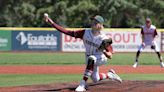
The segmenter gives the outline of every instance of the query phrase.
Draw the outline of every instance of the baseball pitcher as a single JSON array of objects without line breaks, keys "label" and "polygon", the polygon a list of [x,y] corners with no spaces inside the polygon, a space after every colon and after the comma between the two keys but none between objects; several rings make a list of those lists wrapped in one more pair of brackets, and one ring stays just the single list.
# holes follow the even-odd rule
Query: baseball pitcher
[{"label": "baseball pitcher", "polygon": [[108,73],[99,73],[99,67],[107,62],[107,58],[111,59],[112,57],[113,50],[111,45],[112,43],[112,39],[107,37],[105,36],[107,35],[102,34],[101,30],[104,28],[103,25],[104,20],[102,16],[97,15],[91,18],[92,22],[91,25],[91,29],[87,29],[74,31],[67,30],[57,24],[50,19],[47,14],[44,14],[46,22],[50,23],[51,25],[59,31],[65,34],[69,35],[73,37],[82,39],[85,46],[86,52],[85,51],[86,61],[86,68],[84,72],[83,78],[80,82],[79,86],[74,90],[77,91],[86,91],[86,86],[88,78],[91,77],[91,80],[92,78],[93,82],[97,82],[101,80],[108,79],[116,80],[117,81],[122,82],[121,78],[117,75],[113,69],[110,69]]}]

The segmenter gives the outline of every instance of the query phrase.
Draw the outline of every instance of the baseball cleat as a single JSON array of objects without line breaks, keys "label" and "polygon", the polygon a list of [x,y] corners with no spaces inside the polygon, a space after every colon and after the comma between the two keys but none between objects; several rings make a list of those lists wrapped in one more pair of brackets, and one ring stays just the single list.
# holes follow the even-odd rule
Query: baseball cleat
[{"label": "baseball cleat", "polygon": [[74,90],[77,92],[81,92],[86,91],[86,87],[85,89],[86,84],[84,80],[81,80],[79,86]]},{"label": "baseball cleat", "polygon": [[161,68],[164,68],[164,63],[162,62],[160,62]]},{"label": "baseball cleat", "polygon": [[113,69],[110,69],[109,73],[108,71],[108,75],[110,78],[111,79],[119,82],[122,83],[122,80],[116,73]]},{"label": "baseball cleat", "polygon": [[133,68],[137,68],[138,64],[138,62],[135,62],[133,66]]}]

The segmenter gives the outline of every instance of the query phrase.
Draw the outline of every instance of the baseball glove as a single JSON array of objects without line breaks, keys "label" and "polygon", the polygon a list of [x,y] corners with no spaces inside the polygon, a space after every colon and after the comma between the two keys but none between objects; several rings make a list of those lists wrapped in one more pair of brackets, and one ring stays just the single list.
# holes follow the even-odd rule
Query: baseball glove
[{"label": "baseball glove", "polygon": [[112,39],[110,38],[108,39],[104,39],[98,49],[101,50],[107,49],[105,48],[112,44]]},{"label": "baseball glove", "polygon": [[151,49],[155,49],[155,45],[153,45],[152,44]]}]

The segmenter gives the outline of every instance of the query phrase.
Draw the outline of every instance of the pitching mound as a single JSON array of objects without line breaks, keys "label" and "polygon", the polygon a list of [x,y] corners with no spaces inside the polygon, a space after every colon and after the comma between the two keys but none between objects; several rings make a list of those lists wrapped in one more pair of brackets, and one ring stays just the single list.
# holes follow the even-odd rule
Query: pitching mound
[{"label": "pitching mound", "polygon": [[[87,92],[163,92],[164,88],[164,81],[123,81],[123,83],[121,84],[117,82],[113,81],[103,81],[99,82],[94,84],[95,83],[89,83],[88,86],[89,86]],[[65,83],[61,84],[54,84],[42,85],[28,86],[14,87],[0,88],[0,91],[3,92],[74,92],[75,88],[76,88],[78,83]]]}]

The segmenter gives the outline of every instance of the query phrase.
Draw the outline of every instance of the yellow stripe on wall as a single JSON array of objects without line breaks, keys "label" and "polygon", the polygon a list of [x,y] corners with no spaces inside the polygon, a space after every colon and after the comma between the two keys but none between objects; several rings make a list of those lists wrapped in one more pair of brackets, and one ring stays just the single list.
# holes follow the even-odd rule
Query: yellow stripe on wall
[{"label": "yellow stripe on wall", "polygon": [[[0,27],[0,30],[19,30],[24,31],[29,30],[27,31],[32,30],[37,30],[35,31],[39,30],[37,31],[42,31],[45,30],[43,31],[48,30],[52,30],[53,31],[57,29],[53,28],[29,28],[21,27],[23,28],[19,27],[21,28],[13,27]],[[70,30],[74,30],[85,29],[83,28],[67,28],[66,29]]]},{"label": "yellow stripe on wall", "polygon": [[[54,31],[57,29],[53,28],[34,28],[30,27],[32,28],[28,27],[0,27],[0,30],[15,30],[28,31],[26,30],[30,31],[28,30],[42,31],[47,31],[45,30],[50,31]],[[138,28],[105,28],[102,30],[107,31],[139,31],[142,29]],[[66,28],[67,30],[71,30],[76,31],[77,30],[86,29],[84,28]],[[157,31],[159,31],[164,32],[164,29],[157,29]]]}]

